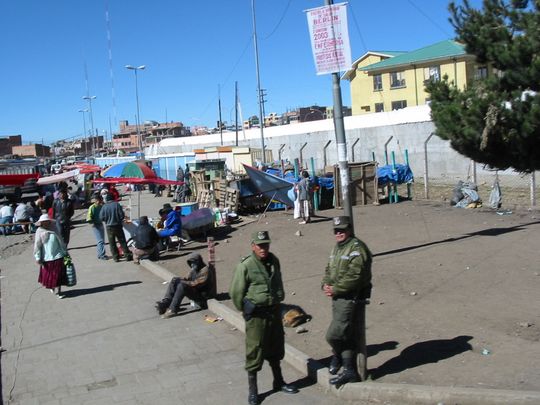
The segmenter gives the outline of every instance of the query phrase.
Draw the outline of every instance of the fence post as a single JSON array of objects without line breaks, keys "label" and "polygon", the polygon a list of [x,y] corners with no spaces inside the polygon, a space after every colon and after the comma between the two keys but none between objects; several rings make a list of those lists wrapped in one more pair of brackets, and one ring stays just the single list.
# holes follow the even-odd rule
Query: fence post
[{"label": "fence post", "polygon": [[536,186],[535,175],[535,171],[532,171],[531,173],[530,184],[530,196],[531,206],[534,207],[536,206]]},{"label": "fence post", "polygon": [[[387,146],[389,143],[393,138],[393,136],[390,136],[386,142],[385,141],[384,147],[385,165],[389,166],[389,162],[388,155]],[[388,196],[389,203],[391,203],[392,193],[391,186],[389,182],[386,187],[387,192],[386,193]]]},{"label": "fence post", "polygon": [[425,199],[429,199],[429,190],[428,183],[429,179],[428,174],[428,159],[427,144],[434,134],[433,131],[426,139],[424,143],[424,189]]},{"label": "fence post", "polygon": [[[411,198],[411,181],[407,182],[407,197],[410,201]],[[408,149],[405,149],[405,160],[407,167],[410,167]]]},{"label": "fence post", "polygon": [[[391,202],[398,203],[399,201],[397,183],[397,181],[390,185],[391,188],[390,195]],[[392,158],[392,168],[394,174],[396,172],[396,168],[395,153],[393,150],[391,154]]]},{"label": "fence post", "polygon": [[[319,191],[318,190],[313,193],[313,199],[314,211],[318,211],[319,209],[319,194],[318,196]],[[311,168],[314,183],[317,183],[317,179],[315,171],[314,158],[312,157],[310,158]]]},{"label": "fence post", "polygon": [[326,154],[327,148],[330,144],[333,141],[329,140],[325,145],[323,149],[323,164],[324,162],[323,173],[326,169],[327,163],[327,156]]},{"label": "fence post", "polygon": [[387,165],[389,164],[388,155],[387,146],[389,143],[393,138],[393,136],[390,136],[387,141],[386,141],[384,145],[385,163]]},{"label": "fence post", "polygon": [[352,145],[351,148],[351,152],[352,162],[353,162],[357,161],[355,159],[355,155],[354,151],[355,145],[359,142],[359,138],[358,137]]},{"label": "fence post", "polygon": [[300,168],[301,168],[305,167],[303,165],[303,150],[307,145],[309,143],[305,142],[300,149],[299,154],[300,152]]},{"label": "fence post", "polygon": [[279,149],[278,152],[278,159],[279,161],[283,160],[281,158],[283,149],[285,148],[286,144],[281,144]]},{"label": "fence post", "polygon": [[473,160],[471,160],[472,170],[472,180],[475,185],[479,185],[477,183],[477,171],[476,162]]}]

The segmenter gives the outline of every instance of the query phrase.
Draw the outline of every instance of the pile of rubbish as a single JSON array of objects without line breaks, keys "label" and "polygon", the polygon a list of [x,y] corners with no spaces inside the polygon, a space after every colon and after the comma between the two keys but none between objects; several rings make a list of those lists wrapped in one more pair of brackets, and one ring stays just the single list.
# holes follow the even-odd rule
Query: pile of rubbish
[{"label": "pile of rubbish", "polygon": [[456,185],[453,190],[453,194],[450,203],[454,206],[460,208],[478,208],[482,207],[482,201],[478,194],[478,189],[476,184],[472,182],[464,182],[460,180]]}]

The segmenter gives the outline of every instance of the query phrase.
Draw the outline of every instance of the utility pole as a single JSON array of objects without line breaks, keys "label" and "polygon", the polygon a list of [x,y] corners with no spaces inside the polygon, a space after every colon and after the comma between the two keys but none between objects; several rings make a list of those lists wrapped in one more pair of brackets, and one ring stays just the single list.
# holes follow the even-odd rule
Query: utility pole
[{"label": "utility pole", "polygon": [[218,123],[220,135],[220,141],[222,147],[223,145],[223,130],[222,119],[221,108],[220,89],[220,85],[218,85],[218,101],[219,119]]},{"label": "utility pole", "polygon": [[[339,73],[332,73],[333,91],[333,104],[334,112],[333,117],[336,138],[338,157],[338,163],[340,174],[342,197],[342,205],[344,210],[344,214],[350,218],[351,228],[354,234],[354,226],[352,204],[349,193],[350,179],[348,164],[347,150],[343,114],[343,107]],[[330,7],[333,3],[333,0],[325,0],[325,5]]]},{"label": "utility pole", "polygon": [[265,163],[266,158],[265,154],[264,131],[264,127],[263,123],[264,121],[263,104],[260,79],[259,61],[258,48],[256,28],[255,5],[255,0],[251,0],[252,8],[253,30],[253,34],[255,53],[256,64],[257,86],[257,92],[259,103],[259,117],[261,145],[261,150],[262,154],[261,163]]},{"label": "utility pole", "polygon": [[235,145],[238,146],[238,83],[239,82],[235,81]]}]

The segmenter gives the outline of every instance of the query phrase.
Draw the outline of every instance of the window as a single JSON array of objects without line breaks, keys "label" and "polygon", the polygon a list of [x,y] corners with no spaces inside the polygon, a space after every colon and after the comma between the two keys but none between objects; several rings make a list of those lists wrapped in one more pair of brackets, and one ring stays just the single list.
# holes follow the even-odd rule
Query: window
[{"label": "window", "polygon": [[375,103],[375,112],[384,112],[384,103]]},{"label": "window", "polygon": [[393,101],[391,105],[392,105],[392,110],[396,110],[404,108],[408,107],[407,106],[407,101],[405,100],[400,100],[398,101]]},{"label": "window", "polygon": [[488,70],[486,66],[478,66],[475,73],[475,79],[483,79],[487,78],[488,74]]},{"label": "window", "polygon": [[382,79],[382,75],[380,74],[373,76],[373,90],[376,91],[382,91],[383,89]]},{"label": "window", "polygon": [[432,66],[425,68],[424,69],[424,81],[425,83],[429,81],[440,81],[441,77],[440,76],[440,66],[436,65],[438,66]]},{"label": "window", "polygon": [[391,72],[390,75],[390,88],[399,88],[404,87],[406,86],[404,77],[403,72]]},{"label": "window", "polygon": [[369,112],[370,110],[370,106],[361,106],[361,109],[366,112]]}]

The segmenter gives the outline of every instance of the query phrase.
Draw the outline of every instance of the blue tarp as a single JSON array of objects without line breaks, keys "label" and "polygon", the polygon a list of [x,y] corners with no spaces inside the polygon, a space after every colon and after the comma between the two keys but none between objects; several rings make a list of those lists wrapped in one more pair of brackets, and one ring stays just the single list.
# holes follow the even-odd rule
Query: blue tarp
[{"label": "blue tarp", "polygon": [[412,171],[408,165],[396,164],[395,168],[391,165],[387,165],[378,167],[377,171],[378,183],[379,186],[383,186],[389,183],[395,183],[399,184],[411,182],[414,178]]}]

